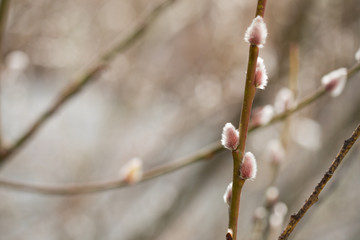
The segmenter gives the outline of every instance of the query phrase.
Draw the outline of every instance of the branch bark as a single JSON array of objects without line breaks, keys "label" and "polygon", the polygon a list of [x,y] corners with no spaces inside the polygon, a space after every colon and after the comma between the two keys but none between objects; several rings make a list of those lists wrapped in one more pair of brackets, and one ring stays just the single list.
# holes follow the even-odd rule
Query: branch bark
[{"label": "branch bark", "polygon": [[296,226],[302,218],[312,205],[316,203],[321,192],[327,183],[331,178],[342,161],[351,148],[354,144],[358,138],[360,134],[360,123],[353,133],[351,137],[344,141],[344,143],[342,147],[338,153],[335,159],[329,168],[326,172],[321,180],[316,186],[313,192],[300,209],[296,214],[292,214],[290,220],[288,224],[281,235],[279,236],[278,240],[284,240],[288,238]]},{"label": "branch bark", "polygon": [[[256,91],[256,88],[254,82],[256,68],[259,51],[259,47],[255,45],[250,45],[249,50],[249,54],[248,65],[246,74],[246,78],[243,102],[239,125],[239,145],[237,150],[232,151],[233,161],[233,182],[231,203],[229,217],[229,222],[228,227],[232,233],[232,237],[228,232],[226,235],[226,239],[235,240],[237,239],[237,231],[240,202],[242,188],[246,180],[241,178],[240,173],[239,175],[242,162],[245,152],[245,148],[252,106]],[[264,17],[266,2],[266,0],[258,0],[256,13],[255,16],[259,16]]]}]

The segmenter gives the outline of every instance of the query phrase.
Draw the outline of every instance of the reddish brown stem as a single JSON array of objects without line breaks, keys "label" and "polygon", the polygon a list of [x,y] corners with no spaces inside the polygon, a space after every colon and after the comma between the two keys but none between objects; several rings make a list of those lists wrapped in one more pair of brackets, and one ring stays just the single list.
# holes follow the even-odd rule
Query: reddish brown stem
[{"label": "reddish brown stem", "polygon": [[[248,63],[245,86],[243,103],[239,126],[239,145],[236,151],[232,151],[233,161],[233,178],[232,199],[230,209],[229,219],[229,223],[228,228],[232,230],[233,234],[230,239],[235,240],[237,239],[237,231],[240,202],[242,188],[245,182],[245,180],[241,178],[239,174],[242,162],[243,157],[245,152],[245,148],[252,106],[256,90],[254,82],[257,60],[259,52],[258,46],[254,45],[250,45],[249,52],[249,56]],[[256,16],[259,15],[263,17],[264,15],[266,0],[259,0],[257,5]],[[228,234],[225,238],[229,239]]]}]

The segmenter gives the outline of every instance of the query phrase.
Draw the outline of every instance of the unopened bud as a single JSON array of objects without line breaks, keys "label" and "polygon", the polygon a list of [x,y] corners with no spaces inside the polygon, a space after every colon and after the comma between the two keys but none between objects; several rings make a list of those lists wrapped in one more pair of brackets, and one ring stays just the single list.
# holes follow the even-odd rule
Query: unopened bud
[{"label": "unopened bud", "polygon": [[267,159],[269,159],[270,163],[276,165],[280,165],[285,159],[285,150],[281,142],[277,139],[273,139],[268,143],[266,151]]},{"label": "unopened bud", "polygon": [[268,82],[268,78],[264,62],[264,60],[260,57],[257,58],[257,63],[256,68],[254,81],[255,85],[255,87],[260,89],[264,90],[267,85]]},{"label": "unopened bud", "polygon": [[223,129],[221,142],[224,147],[230,150],[236,150],[237,146],[238,148],[239,140],[239,133],[231,123],[226,123]]},{"label": "unopened bud", "polygon": [[274,115],[274,108],[270,105],[266,105],[266,106],[255,108],[253,111],[253,115],[251,121],[252,125],[256,126],[261,125],[259,126],[265,125],[270,122],[272,118]]},{"label": "unopened bud", "polygon": [[267,213],[267,211],[265,207],[261,206],[262,207],[257,207],[254,212],[254,219],[257,220],[262,220],[266,217]]},{"label": "unopened bud", "polygon": [[124,181],[130,184],[136,183],[140,181],[142,178],[143,171],[142,166],[142,160],[139,158],[132,158],[131,160],[122,167],[120,171],[120,175]]},{"label": "unopened bud", "polygon": [[268,240],[277,239],[278,237],[281,233],[282,228],[284,221],[284,217],[280,215],[274,213],[270,215],[269,221],[269,225]]},{"label": "unopened bud", "polygon": [[281,202],[275,204],[273,214],[271,214],[269,221],[269,232],[267,240],[268,239],[277,239],[277,237],[281,234],[282,228],[284,222],[284,218],[287,212],[287,208],[285,204]]},{"label": "unopened bud", "polygon": [[276,114],[277,113],[281,113],[289,109],[295,105],[295,99],[293,93],[290,89],[286,88],[282,88],[277,94],[275,100],[274,106]]},{"label": "unopened bud", "polygon": [[274,213],[277,214],[278,214],[284,217],[287,213],[288,212],[288,208],[286,204],[283,202],[279,202],[275,204],[274,207]]},{"label": "unopened bud", "polygon": [[10,70],[16,70],[21,71],[26,69],[29,64],[29,59],[28,55],[24,52],[17,50],[9,53],[6,57],[5,62],[7,66]]},{"label": "unopened bud", "polygon": [[269,206],[273,206],[278,200],[279,195],[279,191],[276,187],[272,186],[273,187],[269,187],[266,191],[266,201]]},{"label": "unopened bud", "polygon": [[272,228],[276,229],[281,228],[281,227],[283,223],[284,217],[281,215],[274,213],[272,215],[271,213],[270,220],[270,224],[271,228]]},{"label": "unopened bud", "polygon": [[256,16],[258,17],[254,18],[251,24],[246,31],[245,36],[245,41],[251,44],[251,45],[255,45],[261,48],[262,48],[265,43],[267,35],[267,29],[263,19],[261,16]]},{"label": "unopened bud", "polygon": [[336,97],[340,95],[344,88],[346,83],[347,77],[347,69],[345,68],[340,68],[329,73],[322,77],[321,81],[323,86],[325,86],[326,91],[330,92],[331,97]]},{"label": "unopened bud", "polygon": [[257,165],[256,160],[254,156],[251,152],[247,152],[244,157],[240,170],[240,174],[241,178],[245,179],[249,179],[251,180],[255,179],[257,171]]},{"label": "unopened bud", "polygon": [[232,192],[232,181],[227,187],[227,188],[223,196],[223,199],[226,204],[230,207],[231,206]]}]

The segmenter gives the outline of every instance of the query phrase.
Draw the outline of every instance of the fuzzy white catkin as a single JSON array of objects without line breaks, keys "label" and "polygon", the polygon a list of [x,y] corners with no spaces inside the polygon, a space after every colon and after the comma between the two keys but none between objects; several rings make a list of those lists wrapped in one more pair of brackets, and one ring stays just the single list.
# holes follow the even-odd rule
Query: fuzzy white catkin
[{"label": "fuzzy white catkin", "polygon": [[345,87],[347,78],[347,69],[345,68],[340,68],[338,69],[333,71],[323,76],[321,80],[322,84],[330,94],[332,97],[336,97],[340,95]]},{"label": "fuzzy white catkin", "polygon": [[239,143],[239,133],[231,123],[226,123],[223,129],[221,142],[224,147],[230,150],[236,150],[237,147]]},{"label": "fuzzy white catkin", "polygon": [[262,48],[266,41],[267,34],[268,34],[266,25],[262,17],[260,16],[256,16],[258,17],[254,18],[251,24],[248,28],[245,33],[245,38],[244,36],[245,41],[251,44],[251,45],[255,45],[261,48]]},{"label": "fuzzy white catkin", "polygon": [[223,196],[224,203],[226,203],[230,208],[231,203],[232,193],[232,181],[227,187],[225,192]]},{"label": "fuzzy white catkin", "polygon": [[295,105],[295,100],[293,92],[289,89],[284,87],[285,88],[280,89],[275,98],[274,108],[276,113],[281,113],[289,109]]},{"label": "fuzzy white catkin", "polygon": [[267,72],[265,67],[264,60],[260,57],[258,57],[257,60],[257,62],[255,74],[255,80],[254,80],[256,88],[258,88],[264,90],[268,83],[268,79]]},{"label": "fuzzy white catkin", "polygon": [[253,125],[265,125],[270,122],[274,115],[274,109],[272,105],[267,105],[253,109],[253,115],[251,120]]},{"label": "fuzzy white catkin", "polygon": [[245,179],[254,180],[256,177],[257,169],[257,165],[255,157],[251,152],[246,152],[241,166],[240,171],[241,178]]}]

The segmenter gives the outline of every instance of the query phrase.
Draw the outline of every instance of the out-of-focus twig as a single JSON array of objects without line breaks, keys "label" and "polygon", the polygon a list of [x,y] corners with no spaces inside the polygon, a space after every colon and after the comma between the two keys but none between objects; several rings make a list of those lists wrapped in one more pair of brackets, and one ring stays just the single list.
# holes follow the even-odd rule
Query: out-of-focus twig
[{"label": "out-of-focus twig", "polygon": [[319,195],[327,183],[331,178],[338,167],[344,158],[358,138],[360,134],[360,123],[353,133],[351,137],[344,141],[344,143],[342,147],[338,153],[335,159],[332,163],[330,167],[324,175],[320,182],[316,186],[314,190],[310,196],[306,201],[301,208],[297,213],[292,215],[288,224],[281,235],[279,236],[278,240],[283,240],[287,239],[302,218],[312,205],[316,203],[318,200]]},{"label": "out-of-focus twig", "polygon": [[[268,199],[266,199],[261,207],[266,213],[264,218],[255,218],[252,234],[253,236],[251,240],[269,239],[270,221],[271,216],[270,212],[274,206],[272,204],[268,204]],[[295,44],[291,44],[289,50],[289,88],[293,94],[295,100],[296,99],[298,90],[299,57],[298,46]],[[286,155],[288,146],[289,136],[289,130],[291,121],[291,117],[285,119],[280,135],[280,141],[283,147]],[[269,190],[269,188],[273,186],[278,176],[281,165],[279,164],[271,164],[271,177],[267,186]],[[262,228],[257,227],[262,225]]]},{"label": "out-of-focus twig", "polygon": [[[2,179],[4,180],[0,180],[0,186],[29,192],[33,192],[45,194],[58,195],[72,195],[96,192],[104,191],[129,186],[129,183],[123,179],[119,179],[108,181],[93,183],[82,184],[66,186],[48,186],[32,184],[23,183]],[[206,147],[202,149],[196,153],[189,156],[183,157],[179,159],[145,172],[142,178],[139,182],[143,182],[176,170],[189,165],[198,161],[211,158],[215,154],[223,150],[223,148],[220,144],[216,143]]]},{"label": "out-of-focus twig", "polygon": [[[0,74],[2,73],[3,65],[3,55],[2,57],[3,49],[4,35],[6,27],[8,17],[10,2],[10,0],[2,0],[0,4],[0,56],[1,60],[0,69]],[[2,132],[1,107],[0,108],[0,155],[3,151],[3,147]],[[0,76],[0,98],[1,98],[1,82],[2,84],[1,77],[3,76]],[[0,99],[0,103],[1,103],[1,99]]]},{"label": "out-of-focus twig", "polygon": [[60,93],[58,97],[50,106],[22,135],[18,140],[9,147],[4,150],[0,157],[0,165],[2,165],[9,160],[10,156],[20,149],[43,125],[50,117],[72,97],[79,93],[82,88],[97,77],[100,72],[107,67],[110,61],[114,59],[116,55],[126,50],[141,38],[159,15],[159,14],[176,1],[177,0],[165,0],[165,1],[153,9],[151,13],[146,18],[143,23],[139,26],[127,37],[104,54],[93,67],[88,70]]},{"label": "out-of-focus twig", "polygon": [[[299,62],[299,53],[298,46],[295,44],[291,44],[289,51],[289,88],[291,91],[294,97],[294,99],[297,99],[298,87]],[[281,142],[285,149],[286,151],[288,144],[290,132],[290,128],[291,118],[287,118],[285,121],[283,129],[281,133]]]},{"label": "out-of-focus twig", "polygon": [[290,45],[289,58],[289,89],[293,92],[294,96],[295,100],[296,99],[298,91],[298,84],[299,64],[299,48],[297,44],[294,43]]},{"label": "out-of-focus twig", "polygon": [[[284,112],[276,115],[265,125],[259,126],[261,125],[252,126],[251,130],[255,130],[261,127],[275,123],[287,118],[289,116],[307,106],[321,97],[326,94],[326,88],[322,86],[317,89],[317,90],[306,97],[295,106]],[[356,73],[360,71],[360,63],[358,63],[348,70],[347,79],[350,80]]]},{"label": "out-of-focus twig", "polygon": [[[98,183],[88,183],[75,185],[61,186],[50,186],[27,183],[16,182],[11,180],[0,179],[0,187],[6,187],[19,190],[44,194],[63,195],[72,195],[95,192],[99,192],[128,186],[130,185],[122,179],[109,181]],[[143,178],[139,182],[145,181],[171,172],[201,160],[207,159],[224,150],[223,146],[217,141],[190,155],[153,169],[148,171],[143,174]],[[284,119],[323,96],[325,93],[319,94],[317,92],[323,92],[322,87],[308,97],[299,102],[299,105],[303,107],[294,107],[283,113],[274,116],[270,123],[265,125],[252,127],[249,128],[249,133],[257,129],[271,125]],[[348,71],[348,78],[352,77],[356,73],[360,71],[360,64],[358,64]]]}]

